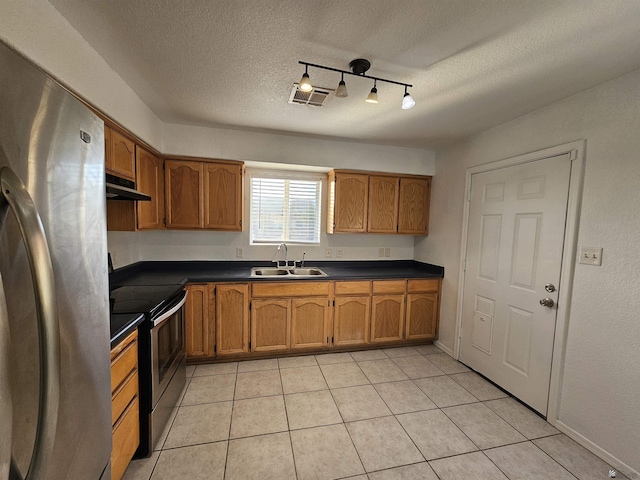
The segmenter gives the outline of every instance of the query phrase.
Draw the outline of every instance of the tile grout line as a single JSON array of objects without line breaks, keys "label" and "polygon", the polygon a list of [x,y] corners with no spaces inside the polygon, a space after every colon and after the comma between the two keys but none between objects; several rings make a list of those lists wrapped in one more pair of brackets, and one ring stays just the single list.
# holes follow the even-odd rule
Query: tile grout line
[{"label": "tile grout line", "polygon": [[280,367],[279,357],[278,360],[278,369],[282,394],[282,399],[285,411],[285,417],[287,424],[287,434],[289,439],[294,469],[294,474],[296,479],[298,478],[296,457],[292,439],[287,407],[286,402],[282,378],[282,370]]}]

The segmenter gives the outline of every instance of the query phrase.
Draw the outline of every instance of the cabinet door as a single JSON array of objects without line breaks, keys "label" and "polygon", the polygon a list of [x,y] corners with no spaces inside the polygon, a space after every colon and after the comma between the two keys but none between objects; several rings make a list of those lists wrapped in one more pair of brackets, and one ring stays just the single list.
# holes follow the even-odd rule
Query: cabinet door
[{"label": "cabinet door", "polygon": [[291,344],[292,348],[324,348],[328,346],[330,315],[329,298],[301,298],[291,300],[291,321],[292,335]]},{"label": "cabinet door", "polygon": [[138,229],[160,229],[164,227],[164,176],[162,160],[158,157],[136,145],[136,186],[139,191],[151,196],[151,201],[141,201],[135,202],[137,207],[137,225]]},{"label": "cabinet door", "polygon": [[335,297],[335,302],[333,332],[333,344],[337,346],[348,345],[357,345],[369,343],[370,317],[370,304],[371,296],[365,296],[341,297]]},{"label": "cabinet door", "polygon": [[216,347],[216,355],[234,354],[248,352],[249,336],[249,284],[218,284],[215,289]]},{"label": "cabinet door", "polygon": [[402,340],[404,321],[405,295],[373,295],[372,300],[371,329],[371,339],[372,343],[378,343]]},{"label": "cabinet door", "polygon": [[398,229],[398,233],[425,235],[428,234],[430,191],[431,178],[401,178],[400,183],[399,206]]},{"label": "cabinet door", "polygon": [[203,227],[203,207],[202,203],[203,173],[203,164],[199,162],[172,160],[166,160],[165,167],[166,211],[166,228],[186,228],[197,229]]},{"label": "cabinet door", "polygon": [[239,165],[208,163],[204,163],[204,190],[205,194],[204,205],[205,216],[204,221],[204,228],[233,231],[242,231],[242,173],[243,167]]},{"label": "cabinet door", "polygon": [[110,158],[106,163],[109,167],[111,173],[135,181],[135,143],[115,130],[111,129],[110,134],[110,140],[111,146],[109,150]]},{"label": "cabinet door", "polygon": [[105,158],[105,168],[107,172],[112,171],[113,167],[112,166],[112,155],[111,153],[112,141],[111,137],[112,129],[106,125],[104,127],[104,136]]},{"label": "cabinet door", "polygon": [[407,294],[406,330],[405,339],[432,339],[436,338],[438,325],[438,293],[421,293],[419,294]]},{"label": "cabinet door", "polygon": [[335,180],[335,192],[334,231],[348,233],[366,233],[367,223],[368,197],[368,175],[364,174],[357,174],[337,173]]},{"label": "cabinet door", "polygon": [[185,305],[185,310],[186,346],[188,359],[206,358],[214,356],[213,341],[213,327],[209,312],[209,298],[207,285],[203,284],[194,284],[192,285],[187,285],[187,299]]},{"label": "cabinet door", "polygon": [[251,350],[257,352],[262,351],[285,350],[290,348],[290,310],[291,300],[266,299],[252,300],[251,331]]},{"label": "cabinet door", "polygon": [[397,233],[398,212],[399,178],[386,176],[372,176],[369,177],[369,189],[368,232],[377,233]]}]

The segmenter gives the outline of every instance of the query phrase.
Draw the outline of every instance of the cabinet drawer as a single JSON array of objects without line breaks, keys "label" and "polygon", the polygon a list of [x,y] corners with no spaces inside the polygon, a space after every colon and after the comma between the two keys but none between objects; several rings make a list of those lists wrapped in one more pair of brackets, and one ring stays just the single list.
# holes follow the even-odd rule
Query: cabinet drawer
[{"label": "cabinet drawer", "polygon": [[371,282],[367,281],[346,281],[342,282],[335,282],[335,295],[346,295],[369,294],[371,289]]},{"label": "cabinet drawer", "polygon": [[118,422],[115,425],[112,432],[112,445],[111,460],[112,480],[117,480],[121,479],[135,452],[139,444],[140,433],[139,426],[139,404],[137,396],[128,406]]},{"label": "cabinet drawer", "polygon": [[408,293],[419,292],[437,292],[439,289],[439,284],[440,280],[436,278],[434,279],[412,279],[408,280]]},{"label": "cabinet drawer", "polygon": [[252,283],[252,297],[287,297],[310,296],[329,296],[329,282],[309,282],[303,281],[301,282],[265,283]]},{"label": "cabinet drawer", "polygon": [[117,357],[112,360],[111,365],[111,389],[113,393],[135,369],[137,369],[138,354],[137,341],[134,341],[129,344]]},{"label": "cabinet drawer", "polygon": [[112,399],[112,425],[115,424],[131,401],[134,397],[138,395],[138,377],[137,370],[134,370],[119,388],[114,392]]},{"label": "cabinet drawer", "polygon": [[383,281],[373,281],[373,293],[376,294],[404,293],[405,293],[406,280],[385,280]]}]

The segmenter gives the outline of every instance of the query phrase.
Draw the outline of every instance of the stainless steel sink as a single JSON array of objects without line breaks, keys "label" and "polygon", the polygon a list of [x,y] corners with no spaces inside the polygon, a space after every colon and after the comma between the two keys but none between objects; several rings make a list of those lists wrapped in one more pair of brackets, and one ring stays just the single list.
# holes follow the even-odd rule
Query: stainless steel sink
[{"label": "stainless steel sink", "polygon": [[285,276],[301,278],[302,277],[310,277],[327,276],[327,274],[317,267],[303,268],[297,268],[253,267],[251,270],[251,277],[262,277]]}]

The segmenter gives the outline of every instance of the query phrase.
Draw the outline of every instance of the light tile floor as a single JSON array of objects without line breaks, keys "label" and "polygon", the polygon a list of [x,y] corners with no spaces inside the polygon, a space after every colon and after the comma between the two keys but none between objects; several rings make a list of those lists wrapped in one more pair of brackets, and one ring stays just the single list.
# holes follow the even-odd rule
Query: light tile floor
[{"label": "light tile floor", "polygon": [[[594,480],[608,478],[609,466],[506,394],[433,345],[250,361],[188,367],[188,378],[181,404],[170,421],[158,449],[149,459],[133,460],[125,475],[124,480],[218,480],[285,479],[314,480],[346,479],[357,480],[436,480],[565,479]],[[616,479],[627,478],[618,472]]]}]

